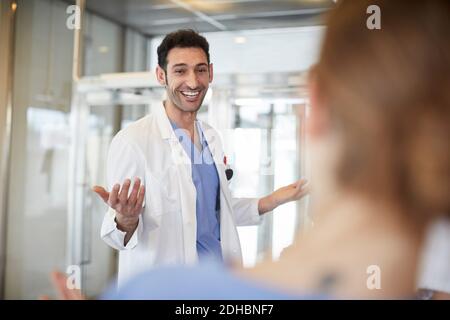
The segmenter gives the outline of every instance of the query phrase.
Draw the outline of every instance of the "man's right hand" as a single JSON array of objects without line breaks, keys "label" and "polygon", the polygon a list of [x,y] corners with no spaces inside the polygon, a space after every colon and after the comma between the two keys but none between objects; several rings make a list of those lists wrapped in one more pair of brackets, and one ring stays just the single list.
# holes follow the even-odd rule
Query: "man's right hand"
[{"label": "man's right hand", "polygon": [[101,186],[94,186],[92,190],[99,195],[107,205],[116,211],[116,222],[119,230],[126,232],[130,238],[138,224],[139,218],[143,208],[143,203],[145,195],[145,186],[141,184],[141,180],[136,177],[130,195],[128,195],[131,184],[131,179],[126,179],[122,186],[116,183],[110,193]]}]

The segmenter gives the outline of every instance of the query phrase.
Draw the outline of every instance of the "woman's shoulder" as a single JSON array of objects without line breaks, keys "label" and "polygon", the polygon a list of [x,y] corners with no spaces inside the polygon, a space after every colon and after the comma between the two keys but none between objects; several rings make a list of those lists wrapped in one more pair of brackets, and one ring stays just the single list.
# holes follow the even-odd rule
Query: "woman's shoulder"
[{"label": "woman's shoulder", "polygon": [[103,297],[106,299],[144,299],[167,300],[228,300],[230,299],[241,300],[253,299],[258,300],[288,300],[305,298],[308,299],[314,298],[309,296],[296,296],[267,287],[254,281],[247,280],[232,273],[230,269],[223,265],[215,263],[203,263],[196,266],[175,266],[156,268],[141,274],[130,281],[117,290],[108,293]]}]

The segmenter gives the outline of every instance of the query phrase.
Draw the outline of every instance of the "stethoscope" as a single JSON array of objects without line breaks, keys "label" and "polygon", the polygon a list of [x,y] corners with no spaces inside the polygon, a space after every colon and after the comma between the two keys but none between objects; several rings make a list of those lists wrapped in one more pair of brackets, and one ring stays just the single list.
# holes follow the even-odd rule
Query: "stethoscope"
[{"label": "stethoscope", "polygon": [[225,155],[224,157],[224,164],[226,168],[225,171],[226,177],[229,182],[233,176],[233,171],[230,166],[227,162],[227,159]]},{"label": "stethoscope", "polygon": [[228,181],[231,180],[231,179],[233,175],[233,170],[231,168],[227,168],[225,171],[226,176]]}]

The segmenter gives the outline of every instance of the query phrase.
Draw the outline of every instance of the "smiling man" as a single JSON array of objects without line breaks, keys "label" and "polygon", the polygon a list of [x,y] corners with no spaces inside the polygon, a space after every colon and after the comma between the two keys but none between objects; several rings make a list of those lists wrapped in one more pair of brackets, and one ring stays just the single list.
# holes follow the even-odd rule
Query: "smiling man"
[{"label": "smiling man", "polygon": [[107,167],[107,179],[110,192],[99,186],[93,188],[110,208],[104,218],[101,235],[105,242],[119,251],[119,282],[150,266],[174,264],[193,264],[205,258],[214,258],[224,262],[241,262],[241,250],[236,226],[258,224],[261,215],[286,202],[300,199],[307,192],[304,179],[279,189],[260,199],[240,199],[232,198],[226,174],[226,161],[217,132],[205,123],[197,120],[196,115],[201,106],[213,77],[213,66],[210,62],[209,45],[205,38],[192,30],[180,30],[167,35],[158,48],[158,63],[156,74],[159,83],[166,88],[167,99],[159,105],[153,106],[150,114],[128,126],[116,135],[110,145]]}]

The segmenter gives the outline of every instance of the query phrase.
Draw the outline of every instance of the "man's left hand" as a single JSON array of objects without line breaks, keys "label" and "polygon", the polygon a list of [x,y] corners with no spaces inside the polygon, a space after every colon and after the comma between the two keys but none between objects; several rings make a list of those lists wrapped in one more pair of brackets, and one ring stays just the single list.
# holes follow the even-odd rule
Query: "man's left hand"
[{"label": "man's left hand", "polygon": [[309,192],[309,185],[307,179],[301,179],[296,182],[292,184],[279,188],[269,195],[265,197],[260,199],[258,206],[259,214],[263,214],[273,210],[277,207],[287,202],[299,200]]}]

